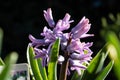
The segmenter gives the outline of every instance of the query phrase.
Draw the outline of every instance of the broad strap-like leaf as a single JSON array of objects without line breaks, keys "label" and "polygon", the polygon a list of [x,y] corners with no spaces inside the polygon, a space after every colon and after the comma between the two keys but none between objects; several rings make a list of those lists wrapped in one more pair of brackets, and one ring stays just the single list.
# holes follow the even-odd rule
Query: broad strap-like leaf
[{"label": "broad strap-like leaf", "polygon": [[39,80],[43,80],[42,76],[39,70],[39,67],[37,63],[37,59],[34,58],[35,54],[32,46],[28,45],[27,50],[27,59],[29,66],[32,77],[32,79]]},{"label": "broad strap-like leaf", "polygon": [[113,66],[114,62],[115,61],[113,61],[109,62],[109,63],[99,74],[95,80],[104,80],[108,74],[111,70]]},{"label": "broad strap-like leaf", "polygon": [[39,59],[37,59],[37,63],[39,67],[40,72],[42,76],[43,80],[48,80],[46,71],[45,67],[42,66],[42,61],[39,57]]},{"label": "broad strap-like leaf", "polygon": [[53,45],[51,50],[49,63],[48,64],[48,80],[57,80],[57,62],[59,53],[60,39],[57,39]]},{"label": "broad strap-like leaf", "polygon": [[0,59],[0,66],[5,65],[5,64],[1,58]]},{"label": "broad strap-like leaf", "polygon": [[102,69],[106,58],[108,54],[108,50],[105,54],[102,50],[101,54],[101,58],[99,64],[97,68],[96,73],[100,72]]}]

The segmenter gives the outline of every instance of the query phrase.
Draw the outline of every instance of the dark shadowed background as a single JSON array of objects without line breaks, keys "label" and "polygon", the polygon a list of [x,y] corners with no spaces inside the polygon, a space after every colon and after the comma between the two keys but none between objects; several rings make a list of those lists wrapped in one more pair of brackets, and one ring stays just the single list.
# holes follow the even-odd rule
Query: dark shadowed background
[{"label": "dark shadowed background", "polygon": [[[39,36],[42,31],[43,27],[48,25],[43,16],[43,10],[45,10],[50,7],[51,7],[53,12],[53,16],[55,20],[56,21],[61,18],[63,18],[66,12],[70,14],[72,19],[76,21],[70,26],[73,27],[79,22],[79,20],[84,16],[85,16],[90,19],[91,26],[91,30],[88,32],[95,34],[95,37],[87,39],[87,41],[93,41],[94,43],[92,49],[94,53],[98,52],[101,47],[103,47],[104,43],[103,41],[102,43],[102,39],[100,35],[101,25],[101,17],[107,17],[109,13],[111,13],[115,15],[119,12],[120,12],[119,2],[116,0],[73,0],[75,1],[71,0],[41,0],[37,1],[33,0],[26,1],[28,0],[14,0],[4,1],[0,0],[0,26],[4,31],[4,36],[3,40],[2,53],[1,57],[3,58],[12,51],[15,51],[19,53],[19,56],[18,63],[22,63],[26,62],[26,50],[27,46],[30,41],[28,38],[28,35],[31,34],[37,38],[40,38],[40,36]],[[93,55],[94,57],[94,54]]]}]

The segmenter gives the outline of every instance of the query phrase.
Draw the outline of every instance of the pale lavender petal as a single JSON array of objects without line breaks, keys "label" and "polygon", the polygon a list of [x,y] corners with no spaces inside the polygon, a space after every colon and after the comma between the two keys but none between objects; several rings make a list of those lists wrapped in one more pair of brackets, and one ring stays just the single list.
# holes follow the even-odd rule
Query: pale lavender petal
[{"label": "pale lavender petal", "polygon": [[29,38],[32,42],[37,43],[44,43],[44,40],[42,39],[37,39],[31,35],[29,35]]},{"label": "pale lavender petal", "polygon": [[88,60],[88,61],[92,59],[91,54],[84,54],[72,53],[71,56],[72,59],[81,60]]},{"label": "pale lavender petal", "polygon": [[89,31],[91,24],[85,24],[87,25],[82,25],[80,30],[79,28],[78,30],[74,32],[72,38],[74,39],[79,38],[84,34],[85,34]]},{"label": "pale lavender petal", "polygon": [[81,30],[81,27],[87,23],[88,25],[89,21],[87,18],[86,20],[84,16],[74,28],[73,27],[71,31],[72,33],[78,31],[80,28]]},{"label": "pale lavender petal", "polygon": [[62,26],[62,20],[58,20],[58,21],[54,29],[53,28],[53,32],[57,33],[61,32]]},{"label": "pale lavender petal", "polygon": [[53,32],[58,33],[60,33],[64,30],[68,29],[70,25],[70,24],[65,22],[61,20],[59,20],[56,25],[54,29],[53,28]]},{"label": "pale lavender petal", "polygon": [[[89,20],[87,18],[83,17],[81,21],[71,30],[72,38],[74,39],[79,38],[84,34],[85,34],[89,31],[91,24],[89,24]],[[83,37],[84,37],[84,36],[83,35]]]},{"label": "pale lavender petal", "polygon": [[34,46],[38,46],[45,45],[45,43],[44,39],[37,39],[31,35],[29,35],[29,38],[32,42],[33,47]]},{"label": "pale lavender petal", "polygon": [[68,41],[69,37],[69,33],[59,33],[55,35],[57,36],[56,37],[61,39],[61,42],[65,42]]},{"label": "pale lavender petal", "polygon": [[83,46],[86,47],[91,47],[93,44],[93,42],[88,42]]},{"label": "pale lavender petal", "polygon": [[72,24],[73,20],[69,21],[70,20],[70,16],[67,12],[65,16],[63,19],[64,20],[59,20],[56,25],[54,29],[54,30],[56,33],[69,29],[70,25],[71,22]]},{"label": "pale lavender petal", "polygon": [[58,63],[61,64],[62,64],[62,62],[66,59],[61,55],[59,55],[58,58]]},{"label": "pale lavender petal", "polygon": [[92,37],[95,35],[93,34],[84,34],[79,37],[81,38]]},{"label": "pale lavender petal", "polygon": [[43,30],[43,31],[44,32],[39,35],[44,36],[46,35],[46,32],[51,31],[45,26]]},{"label": "pale lavender petal", "polygon": [[44,36],[45,43],[50,43],[55,41],[56,40],[56,36],[52,33],[54,32],[52,31],[46,27],[44,27],[43,31],[44,32],[40,34],[43,36]]},{"label": "pale lavender petal", "polygon": [[47,55],[47,51],[45,49],[41,50],[37,48],[34,48],[35,54],[36,52],[35,58],[39,58],[48,57]]},{"label": "pale lavender petal", "polygon": [[66,14],[63,19],[63,21],[68,22],[69,21],[71,16],[67,13]]},{"label": "pale lavender petal", "polygon": [[36,52],[35,58],[38,59],[36,58],[41,58],[42,60],[42,66],[44,67],[47,63],[46,64],[48,56],[47,50],[43,48],[42,50],[37,48],[34,48],[35,54]]},{"label": "pale lavender petal", "polygon": [[44,16],[50,27],[54,27],[55,23],[53,19],[52,12],[51,8],[48,8],[46,12],[46,10],[42,11],[44,12]]},{"label": "pale lavender petal", "polygon": [[64,18],[63,17],[63,22],[68,23],[66,24],[70,23],[69,24],[73,22],[74,22],[74,20],[70,20],[70,16],[71,17],[67,12]]},{"label": "pale lavender petal", "polygon": [[86,69],[87,67],[81,63],[80,62],[79,60],[74,60],[70,59],[69,62],[70,60],[70,64],[72,68],[75,67],[81,68],[82,69]]},{"label": "pale lavender petal", "polygon": [[74,40],[74,38],[68,46],[67,49],[68,52],[78,52],[82,53],[82,49],[83,49],[82,45],[79,39]]},{"label": "pale lavender petal", "polygon": [[41,35],[46,37],[47,36],[50,34],[53,34],[53,31],[49,29],[45,26],[43,30],[43,34],[42,32]]}]

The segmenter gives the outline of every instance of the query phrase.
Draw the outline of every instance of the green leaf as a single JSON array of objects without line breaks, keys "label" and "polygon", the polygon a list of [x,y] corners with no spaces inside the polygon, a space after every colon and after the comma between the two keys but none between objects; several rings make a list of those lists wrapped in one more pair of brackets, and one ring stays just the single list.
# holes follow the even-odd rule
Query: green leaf
[{"label": "green leaf", "polygon": [[33,48],[34,47],[32,47],[29,45],[28,44],[27,51],[27,59],[30,69],[30,70],[33,80],[35,79],[36,80],[43,80],[42,76],[39,70],[39,67],[37,63],[37,59],[34,59],[35,54]]},{"label": "green leaf", "polygon": [[38,60],[37,58],[37,63],[39,67],[40,72],[42,76],[43,80],[48,80],[45,67],[42,66],[42,62],[40,58]]},{"label": "green leaf", "polygon": [[120,42],[117,36],[114,32],[110,31],[107,33],[106,40],[109,44],[108,46],[107,46],[110,53],[109,55],[112,60],[114,60],[114,65],[113,70],[114,68],[114,73],[116,76],[118,80],[120,80]]},{"label": "green leaf", "polygon": [[96,71],[96,73],[100,72],[102,69],[106,58],[108,54],[108,50],[105,54],[102,50],[101,55],[101,57],[98,67]]},{"label": "green leaf", "polygon": [[103,67],[104,61],[107,55],[104,54],[104,52],[106,49],[106,44],[97,54],[90,63],[88,67],[84,72],[83,75],[80,80],[94,80],[98,72],[101,71],[102,67]]},{"label": "green leaf", "polygon": [[106,41],[113,45],[117,51],[117,56],[120,61],[120,42],[115,33],[111,31],[108,31],[107,35],[106,36]]},{"label": "green leaf", "polygon": [[114,32],[110,31],[107,33],[106,40],[109,44],[108,47],[109,52],[110,50],[110,57],[113,61],[114,59],[114,72],[118,79],[119,80],[120,80],[120,41],[116,34]]},{"label": "green leaf", "polygon": [[108,74],[111,70],[114,63],[114,61],[113,61],[109,62],[109,63],[99,74],[95,80],[104,80]]},{"label": "green leaf", "polygon": [[109,16],[110,19],[115,22],[116,20],[116,19],[112,13],[110,13]]},{"label": "green leaf", "polygon": [[105,28],[107,28],[107,24],[108,26],[107,21],[104,17],[100,20],[102,21],[102,26]]},{"label": "green leaf", "polygon": [[80,75],[78,75],[78,73],[75,71],[71,79],[72,80],[78,80],[79,77],[80,79]]},{"label": "green leaf", "polygon": [[16,52],[12,52],[9,56],[6,57],[5,62],[6,65],[3,66],[3,69],[1,73],[0,74],[0,79],[5,80],[10,80],[10,69],[11,69],[13,64],[16,63],[16,62],[18,58],[18,56]]},{"label": "green leaf", "polygon": [[61,39],[57,39],[53,45],[51,51],[50,56],[50,60],[48,66],[48,80],[57,80],[57,61],[59,52],[60,40]]},{"label": "green leaf", "polygon": [[114,68],[114,73],[118,79],[119,80],[120,80],[120,75],[119,77],[120,71],[120,62],[117,51],[114,45],[113,44],[109,44],[108,47],[109,52],[110,50],[110,55],[109,55],[112,61],[113,59],[114,61],[114,65],[113,70]]},{"label": "green leaf", "polygon": [[[94,73],[92,72],[98,73],[96,71],[102,70],[101,69],[103,66],[103,64],[107,56],[108,52],[106,52],[106,49],[107,43],[97,54],[90,63],[90,64],[87,69],[90,73]],[[106,54],[105,55],[105,53],[106,53]]]},{"label": "green leaf", "polygon": [[3,35],[3,31],[0,27],[0,56],[1,54],[2,45]]},{"label": "green leaf", "polygon": [[0,66],[3,65],[5,65],[2,59],[0,57]]}]

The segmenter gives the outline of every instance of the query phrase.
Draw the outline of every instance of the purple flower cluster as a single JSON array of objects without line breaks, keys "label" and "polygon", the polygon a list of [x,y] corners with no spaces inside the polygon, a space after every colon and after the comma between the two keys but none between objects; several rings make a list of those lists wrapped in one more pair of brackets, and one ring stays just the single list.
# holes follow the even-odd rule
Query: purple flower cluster
[{"label": "purple flower cluster", "polygon": [[[55,24],[55,21],[53,19],[52,12],[51,8],[47,8],[49,9],[43,11],[44,13],[45,20],[47,21],[49,26],[50,26],[50,29],[45,26],[42,33],[40,34],[45,38],[41,39],[37,39],[35,38],[31,35],[29,35],[29,39],[33,42],[29,43],[34,47],[34,50],[36,54],[35,58],[42,58],[42,65],[45,66],[49,61],[50,51],[51,47],[58,37],[59,38],[61,39],[60,46],[61,44],[61,49],[63,52],[68,52],[70,55],[68,60],[69,62],[69,66],[71,70],[75,70],[80,74],[81,74],[81,70],[83,70],[87,68],[86,66],[88,65],[90,60],[92,59],[91,54],[92,56],[92,52],[89,47],[91,47],[93,43],[92,42],[88,42],[86,43],[81,41],[80,39],[83,38],[87,37],[94,36],[93,34],[88,34],[86,33],[90,30],[91,24],[89,23],[89,19],[83,17],[77,25],[73,28],[72,28],[71,32],[65,33],[62,31],[67,30],[70,28],[70,24],[75,21],[74,20],[70,20],[70,16],[71,17],[67,12],[64,17],[65,18],[58,20]],[[58,59],[58,63],[62,63],[65,59],[64,59],[65,57],[61,55],[59,55]],[[62,53],[64,54],[66,53]]]}]

